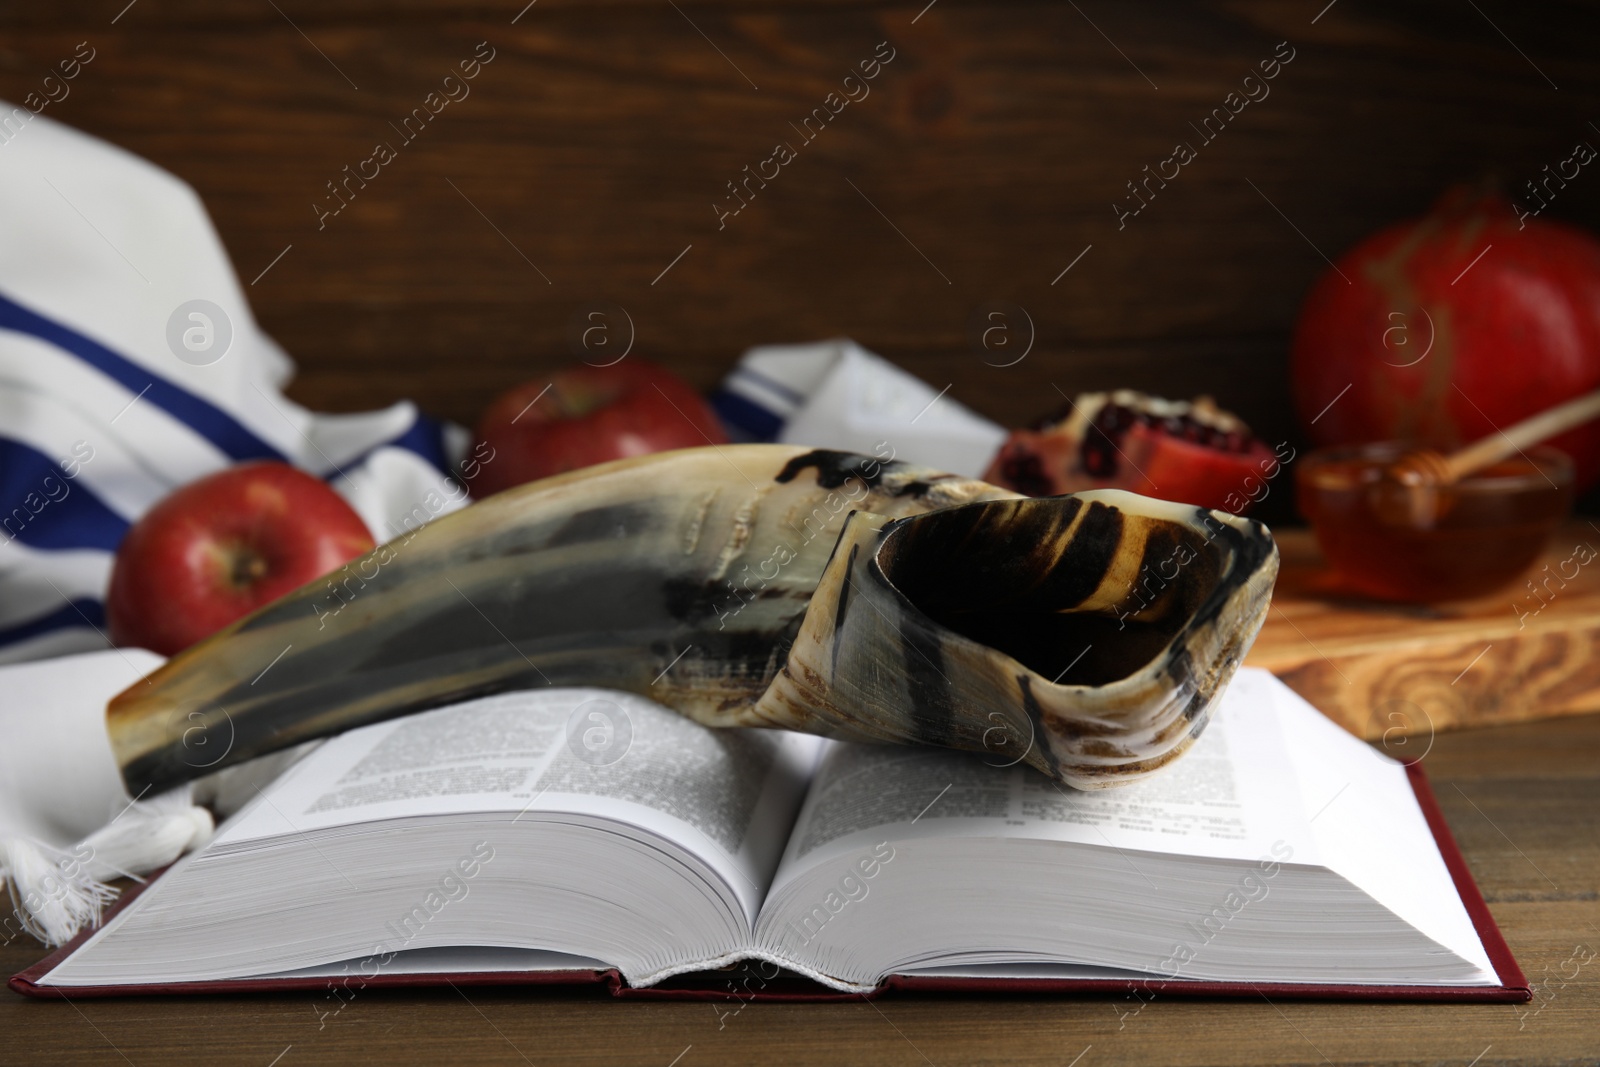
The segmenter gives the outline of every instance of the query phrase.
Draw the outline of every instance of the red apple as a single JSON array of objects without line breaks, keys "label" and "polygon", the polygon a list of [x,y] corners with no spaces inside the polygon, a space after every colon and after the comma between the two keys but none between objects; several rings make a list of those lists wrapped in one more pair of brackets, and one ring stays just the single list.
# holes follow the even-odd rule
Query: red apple
[{"label": "red apple", "polygon": [[477,428],[478,439],[492,449],[471,486],[474,496],[482,497],[516,485],[606,461],[680,448],[727,443],[726,435],[710,407],[691,386],[667,370],[643,360],[631,359],[606,367],[579,366],[562,371],[552,379],[530,381],[502,393],[485,412]]},{"label": "red apple", "polygon": [[135,645],[170,656],[282,595],[375,548],[373,540],[361,517],[328,484],[281,462],[253,462],[230,468],[181,487],[158,503],[129,529],[116,555],[106,605],[112,639],[119,645]]}]

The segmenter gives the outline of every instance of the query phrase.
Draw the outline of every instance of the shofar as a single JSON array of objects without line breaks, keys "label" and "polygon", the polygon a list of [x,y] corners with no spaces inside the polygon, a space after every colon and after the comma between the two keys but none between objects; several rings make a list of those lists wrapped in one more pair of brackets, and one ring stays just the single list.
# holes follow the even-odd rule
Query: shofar
[{"label": "shofar", "polygon": [[641,693],[705,725],[780,727],[859,741],[924,744],[991,754],[993,763],[1022,762],[1080,789],[1132,782],[1170,763],[1189,747],[1261,626],[1278,566],[1268,529],[1255,521],[1111,490],[1031,500],[980,482],[872,457],[771,444],[687,450],[616,462],[516,488],[434,521],[260,610],[179,655],[110,702],[107,728],[127,787],[137,797],[318,736],[495,691],[551,685],[599,686]]}]

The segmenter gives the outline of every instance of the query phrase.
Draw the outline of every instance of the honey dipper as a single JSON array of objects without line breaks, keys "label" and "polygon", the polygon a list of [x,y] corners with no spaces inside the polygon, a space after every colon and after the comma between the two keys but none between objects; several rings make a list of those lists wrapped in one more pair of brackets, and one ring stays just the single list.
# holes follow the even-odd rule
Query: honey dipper
[{"label": "honey dipper", "polygon": [[1450,498],[1438,491],[1489,465],[1600,416],[1600,389],[1556,406],[1489,435],[1449,455],[1430,449],[1409,450],[1386,469],[1373,508],[1381,520],[1392,525],[1431,526],[1449,510]]}]

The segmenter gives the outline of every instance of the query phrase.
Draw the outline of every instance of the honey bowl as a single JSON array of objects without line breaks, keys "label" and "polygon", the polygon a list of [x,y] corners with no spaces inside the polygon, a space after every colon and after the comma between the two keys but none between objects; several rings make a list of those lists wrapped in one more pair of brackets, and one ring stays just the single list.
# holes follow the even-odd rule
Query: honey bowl
[{"label": "honey bowl", "polygon": [[1573,468],[1564,452],[1541,446],[1487,467],[1453,485],[1425,488],[1406,487],[1383,475],[1411,446],[1397,442],[1325,449],[1305,456],[1297,466],[1296,481],[1299,511],[1309,522],[1326,560],[1353,590],[1377,599],[1415,603],[1433,603],[1481,596],[1510,584],[1534,563],[1570,512],[1573,496]]}]

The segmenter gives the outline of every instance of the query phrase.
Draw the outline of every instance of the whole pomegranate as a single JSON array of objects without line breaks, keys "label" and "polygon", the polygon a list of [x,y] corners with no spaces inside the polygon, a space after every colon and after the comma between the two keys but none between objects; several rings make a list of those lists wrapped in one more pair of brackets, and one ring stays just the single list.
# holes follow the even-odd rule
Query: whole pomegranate
[{"label": "whole pomegranate", "polygon": [[[1312,440],[1321,445],[1404,439],[1446,449],[1466,444],[1558,403],[1600,387],[1600,241],[1571,227],[1534,218],[1501,197],[1454,189],[1424,218],[1391,226],[1358,244],[1316,283],[1301,312],[1293,341],[1292,373],[1295,407]],[[1591,423],[1550,441],[1572,457],[1580,490],[1600,482],[1600,423]]]}]

